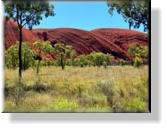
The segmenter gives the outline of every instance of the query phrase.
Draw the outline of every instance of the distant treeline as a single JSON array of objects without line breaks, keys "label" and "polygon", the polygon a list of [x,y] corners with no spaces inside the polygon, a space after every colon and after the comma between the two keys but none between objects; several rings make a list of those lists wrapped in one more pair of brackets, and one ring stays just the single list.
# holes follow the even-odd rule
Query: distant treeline
[{"label": "distant treeline", "polygon": [[[143,64],[147,64],[148,49],[147,46],[143,46],[133,45],[130,46],[128,52],[132,59],[132,61],[128,61],[121,59],[119,59],[115,60],[113,55],[109,54],[110,53],[105,54],[101,52],[93,52],[87,55],[82,54],[82,55],[77,56],[75,51],[72,47],[72,46],[61,44],[63,43],[57,43],[53,47],[49,41],[41,42],[43,41],[37,41],[33,43],[33,46],[30,46],[30,43],[26,42],[23,42],[22,46],[22,50],[23,70],[25,70],[29,68],[30,67],[36,67],[37,69],[37,74],[39,71],[39,67],[42,66],[61,66],[64,70],[66,65],[71,66],[78,66],[82,67],[89,66],[99,66],[97,67],[103,66],[106,68],[111,65],[135,65],[133,66],[138,67]],[[14,69],[18,67],[19,65],[18,48],[19,46],[18,41],[17,43],[13,45],[5,51],[5,66],[8,68]],[[54,55],[54,59],[49,58],[44,55],[48,55],[46,54]]]}]

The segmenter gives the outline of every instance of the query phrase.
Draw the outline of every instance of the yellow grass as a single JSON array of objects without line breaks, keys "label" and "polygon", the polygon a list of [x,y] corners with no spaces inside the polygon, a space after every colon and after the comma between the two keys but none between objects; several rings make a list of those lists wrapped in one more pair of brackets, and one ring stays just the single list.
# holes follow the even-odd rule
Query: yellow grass
[{"label": "yellow grass", "polygon": [[70,66],[63,70],[59,67],[52,67],[42,67],[40,70],[40,75],[37,77],[35,69],[29,69],[23,72],[23,76],[22,83],[18,83],[18,70],[13,70],[5,69],[5,112],[148,112],[148,67],[146,66],[139,68],[135,68],[131,66],[111,66],[107,68],[100,67],[74,67]]}]

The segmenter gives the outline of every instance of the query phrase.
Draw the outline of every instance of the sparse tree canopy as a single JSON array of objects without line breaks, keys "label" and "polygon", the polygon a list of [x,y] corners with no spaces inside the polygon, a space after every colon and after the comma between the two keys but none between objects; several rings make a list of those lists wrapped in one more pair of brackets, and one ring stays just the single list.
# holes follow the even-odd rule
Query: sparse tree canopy
[{"label": "sparse tree canopy", "polygon": [[144,31],[147,31],[148,27],[148,12],[149,14],[148,10],[149,12],[148,4],[148,0],[107,0],[107,3],[110,8],[109,7],[109,12],[112,16],[115,9],[120,15],[122,15],[125,20],[125,22],[129,23],[129,30],[132,27],[136,28],[136,29],[140,27],[142,24],[144,28]]},{"label": "sparse tree canopy", "polygon": [[15,22],[17,22],[19,33],[19,48],[18,52],[19,58],[19,78],[23,77],[22,76],[22,41],[22,28],[24,27],[28,27],[26,28],[32,29],[33,26],[36,25],[40,24],[40,22],[42,19],[43,15],[46,17],[50,16],[54,16],[55,14],[53,10],[54,8],[54,6],[48,2],[48,0],[39,1],[37,0],[5,0],[5,13],[8,18],[12,18]]},{"label": "sparse tree canopy", "polygon": [[40,62],[41,64],[42,57],[41,56],[42,52],[45,53],[51,53],[53,50],[53,48],[50,42],[44,41],[46,42],[37,41],[33,43],[33,45],[36,49],[36,58],[37,62],[36,66],[37,70],[37,74],[39,74]]},{"label": "sparse tree canopy", "polygon": [[[74,56],[75,53],[73,49],[72,50],[72,46],[68,45],[65,45],[61,43],[58,43],[54,45],[55,53],[56,51],[56,57],[58,58],[58,62],[61,66],[63,71],[65,69],[66,61],[67,58],[71,58],[74,62],[75,54]],[[73,61],[72,63],[74,63]]]},{"label": "sparse tree canopy", "polygon": [[20,27],[29,27],[27,28],[32,29],[33,26],[36,25],[40,24],[40,20],[41,21],[43,16],[47,17],[50,16],[54,16],[55,14],[53,10],[54,8],[54,6],[47,1],[49,0],[41,0],[43,1],[35,0],[37,1],[31,0],[5,0],[5,12],[8,17],[13,19],[13,20],[17,22],[19,28]]}]

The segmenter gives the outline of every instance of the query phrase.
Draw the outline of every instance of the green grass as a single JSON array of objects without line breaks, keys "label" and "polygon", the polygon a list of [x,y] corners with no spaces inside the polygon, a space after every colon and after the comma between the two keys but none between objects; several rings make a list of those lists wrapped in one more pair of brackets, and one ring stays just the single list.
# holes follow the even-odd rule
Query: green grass
[{"label": "green grass", "polygon": [[101,67],[67,67],[64,71],[59,67],[42,67],[40,70],[40,75],[37,77],[35,69],[29,69],[23,72],[22,82],[18,84],[18,69],[15,70],[5,69],[5,106],[4,112],[148,112],[148,67],[144,66],[140,68],[135,68],[131,66],[111,66],[107,68]]}]

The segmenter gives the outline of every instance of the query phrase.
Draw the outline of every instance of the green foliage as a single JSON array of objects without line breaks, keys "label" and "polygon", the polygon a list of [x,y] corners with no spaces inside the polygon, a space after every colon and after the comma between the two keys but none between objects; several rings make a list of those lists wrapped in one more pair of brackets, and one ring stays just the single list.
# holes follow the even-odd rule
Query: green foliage
[{"label": "green foliage", "polygon": [[37,41],[33,43],[33,45],[37,50],[37,54],[39,55],[42,53],[40,52],[51,53],[53,50],[53,48],[50,42],[48,41],[43,42],[41,41]]},{"label": "green foliage", "polygon": [[47,17],[50,16],[54,16],[55,14],[53,10],[54,8],[53,4],[49,4],[47,0],[45,1],[39,1],[29,0],[25,1],[15,0],[11,0],[9,1],[5,1],[5,15],[6,15],[11,18],[15,20],[13,21],[16,21],[19,27],[23,27],[26,26],[30,29],[32,29],[33,25],[37,25],[40,24],[41,19],[42,21],[43,16]]},{"label": "green foliage", "polygon": [[56,45],[55,43],[54,50],[56,54],[56,56],[58,63],[62,68],[62,71],[65,67],[67,58],[68,59],[71,59],[69,60],[68,60],[67,64],[70,65],[74,65],[75,53],[75,51],[71,48],[73,47],[69,45],[65,45],[61,43],[57,43]]},{"label": "green foliage", "polygon": [[125,65],[126,61],[122,59],[120,59],[120,64],[121,66]]},{"label": "green foliage", "polygon": [[107,96],[107,100],[110,106],[112,107],[114,105],[114,101],[113,98],[115,93],[114,88],[114,83],[111,81],[102,81],[98,83],[97,82],[97,87],[100,88],[101,92],[105,93],[103,94]]},{"label": "green foliage", "polygon": [[104,68],[107,68],[107,64],[105,60],[103,63]]},{"label": "green foliage", "polygon": [[[6,50],[5,51],[5,65],[7,68],[11,68],[13,69],[18,67],[19,65],[19,58],[18,54],[19,44],[17,41],[17,43],[13,45],[9,48]],[[22,47],[22,52],[23,68],[25,70],[34,65],[34,58],[35,52],[31,50],[30,45],[28,42],[23,42],[22,46],[23,48]]]},{"label": "green foliage", "polygon": [[43,66],[51,66],[55,65],[55,62],[50,60],[51,59],[45,58],[43,58],[41,64]]},{"label": "green foliage", "polygon": [[75,64],[76,53],[75,50],[72,50],[70,54],[71,65],[74,66]]},{"label": "green foliage", "polygon": [[143,46],[131,45],[129,48],[128,52],[130,55],[130,56],[134,57],[136,53],[138,54],[142,57],[147,57],[148,55],[148,47],[147,46]]},{"label": "green foliage", "polygon": [[114,56],[112,56],[109,54],[108,53],[106,54],[99,52],[93,52],[88,55],[82,54],[77,57],[75,55],[75,51],[72,50],[70,54],[70,56],[66,56],[66,65],[73,66],[78,66],[82,67],[89,66],[99,66],[99,67],[103,65],[103,66],[108,67],[106,66],[111,65],[111,61],[113,57]]},{"label": "green foliage", "polygon": [[106,64],[109,65],[111,65],[113,57],[111,54],[108,53],[104,55]]},{"label": "green foliage", "polygon": [[104,58],[104,54],[100,52],[92,52],[90,55],[90,57],[94,63],[95,66],[99,66],[103,65]]},{"label": "green foliage", "polygon": [[110,8],[109,11],[112,16],[115,9],[124,19],[126,23],[127,22],[129,23],[129,27],[130,29],[133,25],[134,28],[140,28],[141,25],[143,25],[144,29],[144,31],[147,31],[148,27],[148,18],[149,14],[148,16],[149,11],[148,4],[148,0],[142,0],[144,1],[137,0],[139,1],[135,0],[124,1],[122,0],[107,0],[107,3]]},{"label": "green foliage", "polygon": [[140,46],[139,51],[139,52],[142,57],[146,57],[147,59],[148,55],[148,47],[146,46]]},{"label": "green foliage", "polygon": [[131,45],[128,50],[129,55],[133,58],[134,66],[139,67],[142,63],[143,65],[143,59],[141,58],[146,58],[147,60],[148,54],[148,47],[147,46],[143,46]]},{"label": "green foliage", "polygon": [[88,64],[88,60],[85,58],[87,58],[86,55],[80,55],[78,58],[78,63],[80,67],[83,67],[87,65]]},{"label": "green foliage", "polygon": [[66,54],[65,50],[65,46],[63,44],[59,43],[57,43],[54,47],[56,54],[59,65],[61,65],[62,69],[62,71],[65,67],[65,55],[66,57],[65,53]]},{"label": "green foliage", "polygon": [[134,56],[136,52],[137,46],[135,45],[131,45],[128,50],[129,55],[132,57],[134,57]]},{"label": "green foliage", "polygon": [[[37,41],[33,43],[33,45],[36,49],[36,61],[37,75],[39,72],[40,67],[41,63],[42,57],[41,55],[43,51],[45,53],[50,53],[54,50],[50,42],[46,41],[46,42]],[[48,65],[48,63],[51,64],[50,62],[46,62]]]},{"label": "green foliage", "polygon": [[47,2],[49,1],[38,1],[28,0],[24,1],[16,0],[5,0],[5,14],[7,17],[7,21],[10,17],[11,18],[17,23],[19,34],[19,47],[18,51],[19,61],[19,77],[21,80],[22,76],[22,31],[23,27],[27,27],[31,30],[34,25],[39,25],[41,20],[42,20],[43,16],[47,17],[49,16],[53,16],[55,15],[54,10],[53,12],[54,6],[51,4]]},{"label": "green foliage", "polygon": [[55,100],[54,101],[51,107],[52,110],[69,111],[77,109],[79,107],[77,101],[75,100],[70,100],[63,98],[59,98]]},{"label": "green foliage", "polygon": [[141,55],[135,54],[134,62],[134,66],[137,67],[141,66],[143,63],[142,58],[139,56]]},{"label": "green foliage", "polygon": [[146,106],[144,102],[143,104],[143,101],[139,98],[136,98],[132,99],[128,101],[127,102],[124,107],[124,110],[128,112],[137,112],[135,111],[139,112],[143,112],[144,111],[144,107]]},{"label": "green foliage", "polygon": [[92,52],[88,57],[88,59],[92,62],[94,66],[99,66],[99,67],[103,65],[103,62],[106,62],[107,65],[110,65],[111,63],[111,61],[110,61],[113,57],[109,54],[108,53],[106,54],[99,52]]}]

